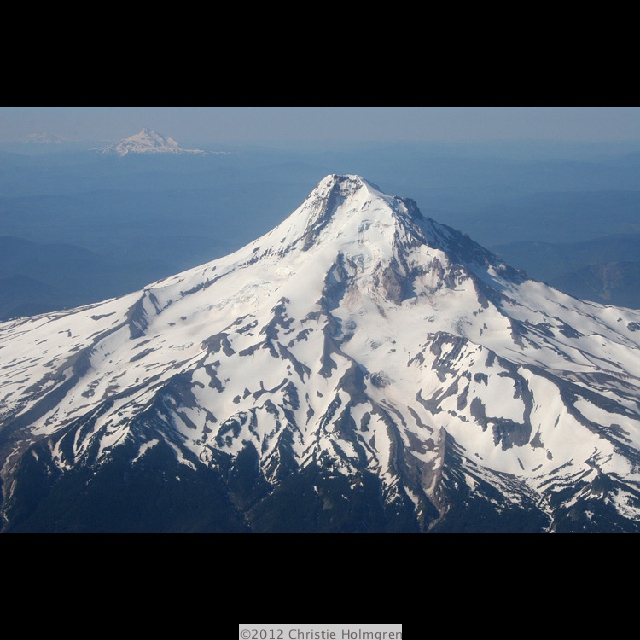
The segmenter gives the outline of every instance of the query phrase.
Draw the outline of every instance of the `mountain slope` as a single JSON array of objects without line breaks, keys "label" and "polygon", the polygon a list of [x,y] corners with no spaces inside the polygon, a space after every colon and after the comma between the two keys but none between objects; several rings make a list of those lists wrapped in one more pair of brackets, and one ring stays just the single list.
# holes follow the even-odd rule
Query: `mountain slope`
[{"label": "mountain slope", "polygon": [[0,325],[0,434],[5,530],[468,531],[528,531],[637,530],[640,521],[639,312],[580,301],[527,278],[458,231],[424,218],[412,200],[389,196],[358,176],[330,176],[323,179],[297,210],[272,231],[231,255],[150,285],[141,292],[67,312],[53,313]]},{"label": "mountain slope", "polygon": [[640,309],[640,293],[637,286],[640,275],[640,261],[612,261],[607,263],[589,265],[573,272],[563,274],[554,279],[550,284],[581,298],[590,299],[607,304],[613,304]]},{"label": "mountain slope", "polygon": [[640,267],[640,234],[629,233],[624,235],[608,236],[587,241],[566,243],[518,242],[492,247],[492,251],[511,264],[516,265],[524,270],[533,278],[544,281],[552,286],[581,299],[586,299],[601,303],[636,308],[640,308],[640,293],[637,286],[637,278]]}]

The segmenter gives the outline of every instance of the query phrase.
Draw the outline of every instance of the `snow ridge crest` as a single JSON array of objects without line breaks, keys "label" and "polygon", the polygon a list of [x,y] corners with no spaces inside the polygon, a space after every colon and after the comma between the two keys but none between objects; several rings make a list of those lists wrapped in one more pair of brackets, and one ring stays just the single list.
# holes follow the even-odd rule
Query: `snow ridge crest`
[{"label": "snow ridge crest", "polygon": [[[294,234],[288,240],[296,239],[290,244],[297,244],[298,240],[302,239],[302,251],[308,251],[322,237],[323,242],[336,237],[354,237],[357,232],[357,221],[374,220],[394,227],[398,224],[414,226],[416,220],[424,220],[413,200],[384,194],[376,185],[355,174],[330,174],[321,180],[299,208],[291,215],[286,224]],[[327,236],[330,227],[332,232]]]}]

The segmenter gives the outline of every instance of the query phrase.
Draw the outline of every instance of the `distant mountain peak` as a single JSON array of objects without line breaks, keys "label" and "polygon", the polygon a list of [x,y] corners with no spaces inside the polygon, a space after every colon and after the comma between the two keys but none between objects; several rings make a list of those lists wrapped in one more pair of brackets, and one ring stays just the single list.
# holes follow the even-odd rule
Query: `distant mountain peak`
[{"label": "distant mountain peak", "polygon": [[114,153],[121,156],[131,153],[138,154],[146,154],[169,153],[177,154],[186,153],[196,153],[201,154],[206,152],[199,149],[191,149],[180,147],[178,143],[173,138],[164,136],[148,128],[143,128],[141,131],[135,134],[106,147],[99,149],[102,153]]},{"label": "distant mountain peak", "polygon": [[30,134],[29,134],[20,139],[20,142],[26,143],[47,144],[58,144],[69,141],[67,139],[59,135],[46,132],[35,132]]}]

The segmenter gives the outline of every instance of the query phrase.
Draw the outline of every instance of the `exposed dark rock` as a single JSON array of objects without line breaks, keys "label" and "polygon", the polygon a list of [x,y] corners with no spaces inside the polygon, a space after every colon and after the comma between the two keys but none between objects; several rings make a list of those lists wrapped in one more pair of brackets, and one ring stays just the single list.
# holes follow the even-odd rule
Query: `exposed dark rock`
[{"label": "exposed dark rock", "polygon": [[202,342],[202,348],[206,350],[209,353],[218,353],[221,349],[226,356],[234,355],[235,351],[231,346],[229,339],[229,335],[223,332],[212,336],[211,336]]}]

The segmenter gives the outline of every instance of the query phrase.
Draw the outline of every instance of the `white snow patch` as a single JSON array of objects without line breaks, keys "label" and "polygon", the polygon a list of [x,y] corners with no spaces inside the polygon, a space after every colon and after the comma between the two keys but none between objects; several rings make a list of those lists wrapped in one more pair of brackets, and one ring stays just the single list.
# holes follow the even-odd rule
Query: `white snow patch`
[{"label": "white snow patch", "polygon": [[140,447],[137,455],[132,461],[132,465],[136,463],[145,453],[155,445],[159,444],[160,440],[158,439],[153,439],[143,443]]}]

